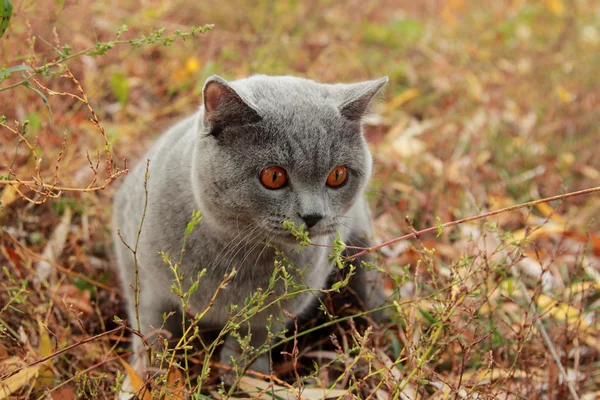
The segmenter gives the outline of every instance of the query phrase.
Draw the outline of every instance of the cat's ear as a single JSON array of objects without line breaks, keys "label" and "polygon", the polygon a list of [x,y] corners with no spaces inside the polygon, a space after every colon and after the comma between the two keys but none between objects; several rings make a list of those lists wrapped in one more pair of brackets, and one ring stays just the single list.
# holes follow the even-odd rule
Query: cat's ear
[{"label": "cat's ear", "polygon": [[232,126],[249,124],[258,122],[262,119],[258,112],[233,89],[226,80],[214,74],[206,80],[203,90],[204,125],[209,128],[211,133],[216,135],[220,132],[227,126]]},{"label": "cat's ear", "polygon": [[384,77],[379,79],[348,85],[345,90],[344,101],[340,107],[341,114],[349,120],[356,121],[360,120],[372,99],[388,81],[388,77]]}]

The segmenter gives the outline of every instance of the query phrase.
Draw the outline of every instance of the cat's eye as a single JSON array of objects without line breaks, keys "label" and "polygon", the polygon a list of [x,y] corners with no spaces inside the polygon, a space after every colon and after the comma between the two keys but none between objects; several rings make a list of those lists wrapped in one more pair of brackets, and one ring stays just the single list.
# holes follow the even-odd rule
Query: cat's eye
[{"label": "cat's eye", "polygon": [[277,166],[272,166],[263,169],[260,174],[260,181],[266,188],[271,189],[279,189],[283,187],[287,184],[287,175],[286,170],[282,168]]},{"label": "cat's eye", "polygon": [[333,188],[339,187],[345,183],[348,177],[348,169],[344,166],[337,166],[331,170],[328,176],[326,181],[327,185]]}]

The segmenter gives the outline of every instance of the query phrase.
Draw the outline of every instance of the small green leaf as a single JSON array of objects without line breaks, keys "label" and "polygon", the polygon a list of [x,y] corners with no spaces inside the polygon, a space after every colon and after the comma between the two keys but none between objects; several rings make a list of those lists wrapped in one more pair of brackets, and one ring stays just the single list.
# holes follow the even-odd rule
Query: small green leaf
[{"label": "small green leaf", "polygon": [[24,82],[23,85],[24,86],[29,89],[36,93],[37,95],[41,97],[47,108],[50,114],[50,116],[52,116],[52,112],[50,104],[47,98],[42,92],[35,88],[31,86],[28,82]]},{"label": "small green leaf", "polygon": [[129,98],[129,87],[127,79],[122,72],[115,72],[111,77],[109,83],[112,92],[115,96],[117,100],[120,104],[124,106],[127,102]]},{"label": "small green leaf", "polygon": [[436,320],[430,312],[421,307],[418,307],[419,311],[424,318],[431,324],[433,324],[437,321]]},{"label": "small green leaf", "polygon": [[93,293],[94,289],[94,285],[82,279],[83,278],[76,277],[73,282],[74,285],[81,291],[88,291],[92,293]]},{"label": "small green leaf", "polygon": [[0,0],[0,38],[2,37],[9,25],[12,16],[13,6],[11,0]]},{"label": "small green leaf", "polygon": [[512,279],[508,279],[507,284],[507,292],[509,297],[512,297],[514,290],[513,281]]},{"label": "small green leaf", "polygon": [[188,291],[189,296],[190,295],[194,293],[198,290],[199,286],[199,282],[197,281],[195,282],[194,282]]},{"label": "small green leaf", "polygon": [[0,70],[0,80],[4,80],[5,79],[11,74],[15,72],[26,71],[32,71],[34,70],[30,67],[26,65],[19,65]]}]

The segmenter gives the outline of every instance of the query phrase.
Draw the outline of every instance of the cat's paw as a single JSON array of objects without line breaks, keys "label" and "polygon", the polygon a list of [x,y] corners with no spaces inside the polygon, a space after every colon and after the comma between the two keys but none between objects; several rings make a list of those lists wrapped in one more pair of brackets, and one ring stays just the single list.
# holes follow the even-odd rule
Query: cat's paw
[{"label": "cat's paw", "polygon": [[244,355],[236,339],[232,337],[227,337],[221,351],[219,358],[219,363],[230,368],[223,371],[222,378],[226,383],[230,384],[236,381],[238,374],[241,370],[249,369],[264,374],[270,374],[270,359],[268,354],[261,355],[261,356],[251,363]]}]

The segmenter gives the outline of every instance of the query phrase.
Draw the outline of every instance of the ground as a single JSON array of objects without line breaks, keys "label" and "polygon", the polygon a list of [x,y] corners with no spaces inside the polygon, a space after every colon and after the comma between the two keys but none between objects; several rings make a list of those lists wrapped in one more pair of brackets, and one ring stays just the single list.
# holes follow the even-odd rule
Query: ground
[{"label": "ground", "polygon": [[[133,165],[163,129],[199,107],[203,80],[216,73],[230,79],[256,73],[299,75],[325,82],[356,81],[388,75],[391,82],[365,122],[365,132],[374,156],[373,180],[368,191],[376,233],[377,265],[389,274],[385,290],[390,297],[387,323],[373,327],[347,310],[325,330],[301,329],[276,366],[277,376],[247,375],[228,393],[214,374],[201,375],[205,359],[201,351],[171,362],[168,382],[154,382],[153,395],[168,398],[256,397],[267,398],[421,398],[592,399],[600,396],[599,319],[600,296],[600,196],[597,192],[555,200],[444,228],[441,224],[519,204],[600,185],[600,3],[591,0],[503,1],[289,1],[207,2],[15,0],[12,19],[0,42],[0,319],[0,398],[111,398],[126,370],[130,332],[115,316],[125,318],[109,232],[112,195],[128,166]],[[392,243],[386,241],[430,227],[440,228]]]}]

